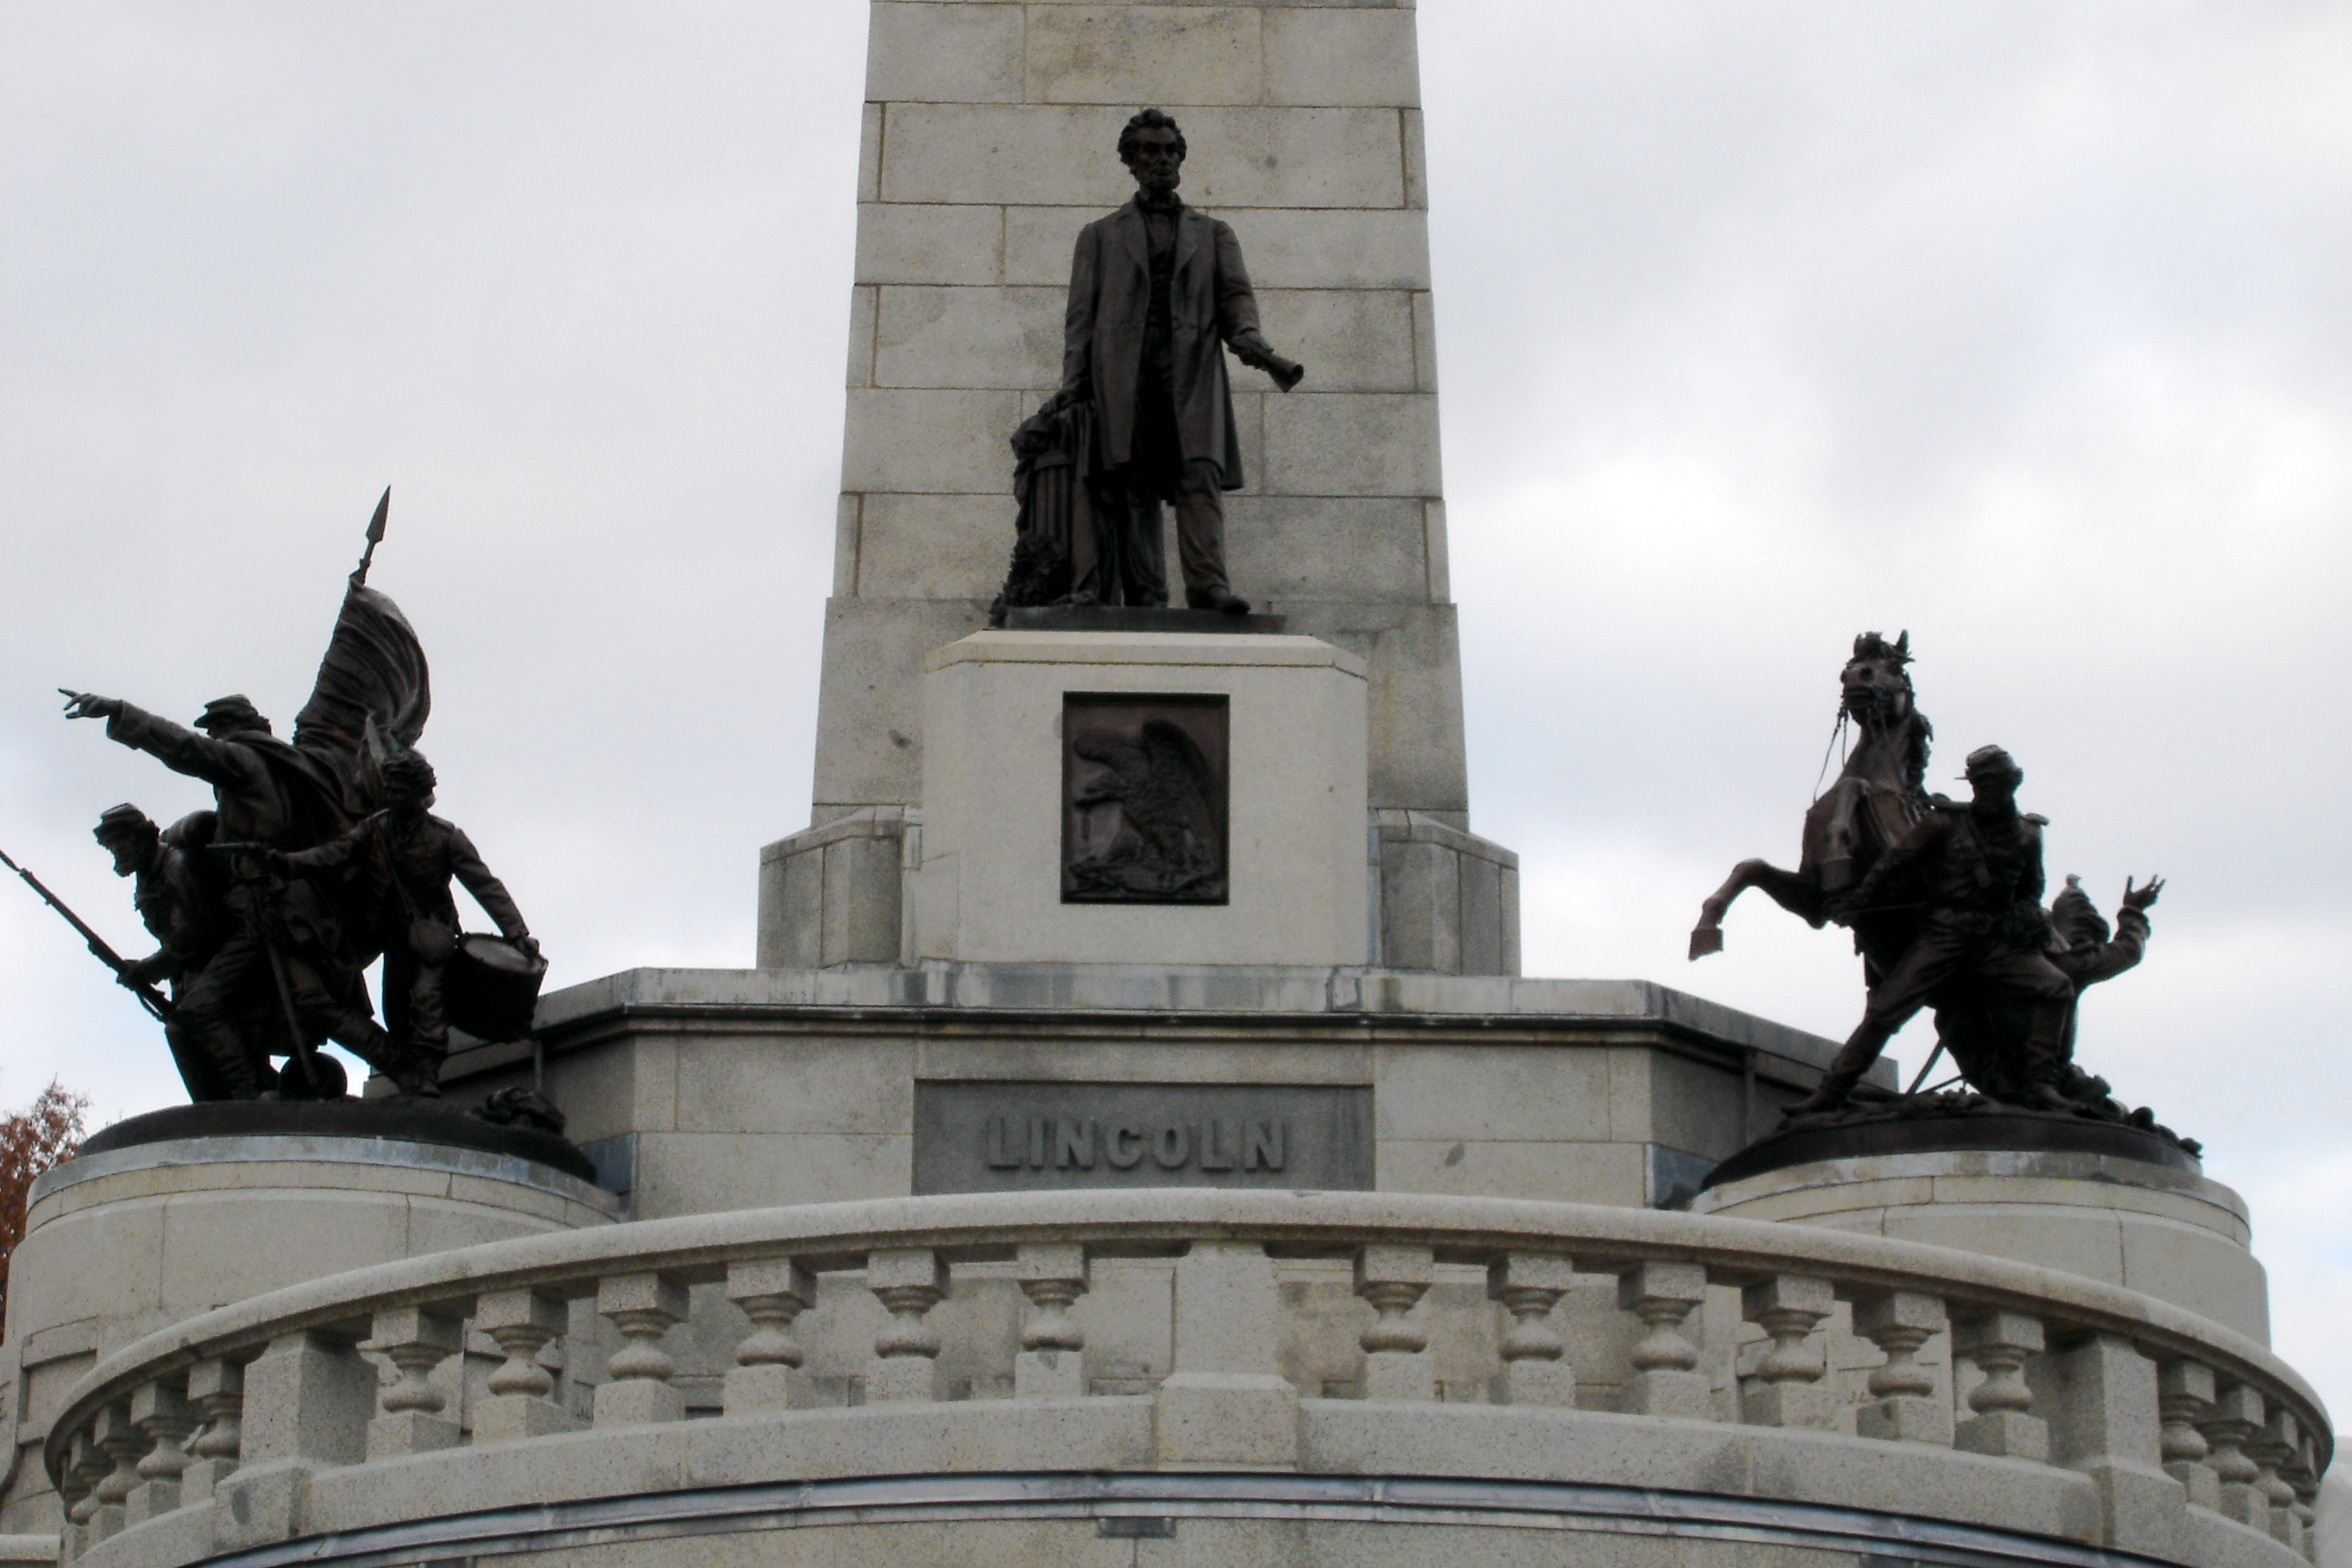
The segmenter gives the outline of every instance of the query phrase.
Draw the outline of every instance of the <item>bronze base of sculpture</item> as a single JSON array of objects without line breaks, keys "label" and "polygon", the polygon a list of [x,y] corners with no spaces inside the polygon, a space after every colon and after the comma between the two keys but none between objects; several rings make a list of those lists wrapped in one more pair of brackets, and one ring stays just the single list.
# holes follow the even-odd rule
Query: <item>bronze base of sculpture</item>
[{"label": "bronze base of sculpture", "polygon": [[495,1123],[474,1112],[441,1100],[395,1096],[375,1100],[228,1100],[181,1105],[125,1119],[91,1136],[80,1147],[83,1154],[158,1142],[195,1138],[322,1137],[386,1139],[459,1148],[530,1161],[593,1184],[595,1168],[577,1147],[561,1136],[528,1125]]},{"label": "bronze base of sculpture", "polygon": [[1240,633],[1278,636],[1286,631],[1286,616],[1263,614],[1234,615],[1216,611],[1158,607],[1089,605],[1013,607],[1006,612],[1004,629],[1060,632]]},{"label": "bronze base of sculpture", "polygon": [[1965,1090],[1856,1100],[1836,1111],[1794,1119],[1720,1163],[1700,1184],[1701,1191],[1775,1170],[1823,1161],[1924,1152],[2002,1151],[2084,1152],[2132,1160],[2189,1172],[2201,1172],[2200,1145],[2156,1122],[2146,1110],[2113,1116],[2090,1107],[2075,1111],[2032,1110],[2004,1103]]}]

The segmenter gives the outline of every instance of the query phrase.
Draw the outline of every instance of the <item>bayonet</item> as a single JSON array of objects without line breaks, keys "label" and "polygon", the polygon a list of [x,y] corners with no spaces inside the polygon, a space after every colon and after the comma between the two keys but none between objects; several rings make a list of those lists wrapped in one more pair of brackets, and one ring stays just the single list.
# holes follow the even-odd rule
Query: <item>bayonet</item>
[{"label": "bayonet", "polygon": [[374,552],[385,536],[388,515],[390,489],[388,485],[379,500],[365,535],[365,547],[362,559],[350,578],[348,591],[355,591],[364,586]]}]

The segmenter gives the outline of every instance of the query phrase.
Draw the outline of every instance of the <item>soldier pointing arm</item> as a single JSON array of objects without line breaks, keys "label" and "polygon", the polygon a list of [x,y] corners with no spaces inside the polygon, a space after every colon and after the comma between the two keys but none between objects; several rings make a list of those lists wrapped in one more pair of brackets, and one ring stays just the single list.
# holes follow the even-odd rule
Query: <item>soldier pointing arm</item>
[{"label": "soldier pointing arm", "polygon": [[[299,1058],[318,1038],[332,1039],[379,1069],[389,1070],[394,1048],[371,1016],[333,905],[314,889],[285,885],[261,874],[256,856],[236,857],[225,937],[179,994],[173,1016],[176,1051],[200,1057],[224,1098],[255,1099],[273,1089],[267,1064],[276,1029],[278,1051]],[[188,729],[115,698],[68,691],[67,718],[105,720],[110,739],[153,756],[173,770],[213,784],[219,841],[297,849],[340,825],[340,788],[313,761],[273,735],[268,721],[241,694],[215,700]],[[268,1033],[239,1026],[256,992],[276,991],[278,1024]]]}]

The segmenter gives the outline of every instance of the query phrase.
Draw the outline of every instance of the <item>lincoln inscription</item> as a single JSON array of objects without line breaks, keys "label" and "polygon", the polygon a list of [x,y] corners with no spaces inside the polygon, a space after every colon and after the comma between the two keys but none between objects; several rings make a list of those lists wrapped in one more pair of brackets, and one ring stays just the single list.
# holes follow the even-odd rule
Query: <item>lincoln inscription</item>
[{"label": "lincoln inscription", "polygon": [[1370,1089],[1362,1086],[992,1082],[918,1082],[916,1097],[915,1191],[924,1193],[1107,1186],[1232,1185],[1364,1190],[1371,1184]]}]

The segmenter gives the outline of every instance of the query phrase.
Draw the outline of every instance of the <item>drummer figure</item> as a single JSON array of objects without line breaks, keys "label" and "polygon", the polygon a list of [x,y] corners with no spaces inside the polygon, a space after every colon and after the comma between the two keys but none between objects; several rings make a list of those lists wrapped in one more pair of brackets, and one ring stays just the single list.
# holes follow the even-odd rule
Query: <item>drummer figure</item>
[{"label": "drummer figure", "polygon": [[404,1093],[437,1097],[440,1068],[448,1049],[448,1021],[443,994],[446,967],[457,950],[460,928],[450,882],[460,881],[509,943],[535,961],[540,951],[505,886],[491,873],[465,833],[449,821],[429,814],[437,779],[423,755],[404,750],[385,760],[381,768],[386,806],[340,836],[310,849],[270,857],[274,868],[299,877],[352,867],[366,907],[379,911],[385,958],[383,993],[387,1028],[401,1049],[390,1075]]}]

